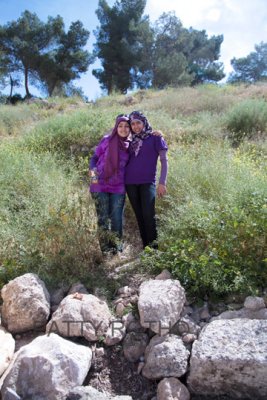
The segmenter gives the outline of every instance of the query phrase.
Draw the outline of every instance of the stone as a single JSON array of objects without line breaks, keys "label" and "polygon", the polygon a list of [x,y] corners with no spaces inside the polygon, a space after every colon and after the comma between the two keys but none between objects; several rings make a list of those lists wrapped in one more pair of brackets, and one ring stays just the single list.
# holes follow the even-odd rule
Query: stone
[{"label": "stone", "polygon": [[64,399],[71,388],[82,384],[91,366],[92,353],[90,348],[70,342],[55,334],[40,336],[27,345],[22,347],[17,353],[15,361],[5,377],[1,390],[2,398],[6,399],[7,392],[11,390],[23,399],[50,400]]},{"label": "stone", "polygon": [[185,300],[185,293],[183,288],[178,280],[166,279],[168,280],[149,280],[142,283],[140,287],[140,293],[138,303],[138,307],[140,318],[140,322],[143,327],[149,328],[154,332],[160,335],[167,334],[173,325],[178,321],[184,306]]},{"label": "stone", "polygon": [[198,337],[194,334],[189,334],[191,333],[183,335],[182,339],[185,344],[189,344],[194,342],[197,338]]},{"label": "stone", "polygon": [[253,311],[260,310],[265,308],[265,303],[263,298],[254,296],[249,296],[245,298],[244,306],[246,309],[253,310]]},{"label": "stone", "polygon": [[67,400],[132,400],[132,396],[116,396],[114,397],[105,393],[99,391],[91,386],[84,386],[82,387],[77,387],[72,389],[69,393],[66,399]]},{"label": "stone", "polygon": [[67,294],[68,290],[66,287],[61,287],[56,289],[51,292],[50,293],[51,305],[51,309],[53,306],[56,310],[57,307]]},{"label": "stone", "polygon": [[140,358],[144,353],[149,340],[147,335],[145,333],[139,332],[130,332],[128,333],[127,333],[123,342],[123,349],[124,355],[127,360],[131,362],[135,362],[139,360]]},{"label": "stone", "polygon": [[187,372],[189,352],[184,345],[182,340],[175,335],[168,334],[170,335],[162,336],[155,335],[151,340],[145,351],[145,365],[142,371],[143,376],[149,379],[161,379],[167,377],[180,377]]},{"label": "stone", "polygon": [[125,325],[127,333],[128,332],[134,331],[135,332],[144,332],[146,331],[145,327],[144,329],[140,323],[140,321],[137,317],[136,318],[132,312],[128,312],[130,313],[124,315],[122,319],[122,320]]},{"label": "stone", "polygon": [[180,318],[178,322],[173,326],[170,332],[171,333],[183,336],[186,334],[195,334],[197,337],[201,329],[200,326],[195,323],[193,319],[188,316],[183,316],[185,317]]},{"label": "stone", "polygon": [[105,354],[105,349],[102,347],[98,347],[100,348],[96,348],[95,351],[95,356],[98,357],[103,357]]},{"label": "stone", "polygon": [[73,284],[70,288],[68,292],[68,295],[78,293],[76,292],[83,294],[89,294],[88,290],[85,287],[81,282],[76,282],[78,283]]},{"label": "stone", "polygon": [[207,396],[211,396],[215,393],[218,395],[225,395],[239,399],[253,399],[262,400],[267,398],[267,320],[231,319],[233,320],[215,320],[208,324],[201,332],[198,340],[193,343],[190,361],[190,373],[187,381],[190,392],[200,395]]},{"label": "stone", "polygon": [[169,378],[165,378],[159,382],[157,389],[157,400],[190,400],[190,394],[188,390],[185,385],[182,384],[178,379],[171,377]]},{"label": "stone", "polygon": [[168,270],[164,269],[160,274],[155,277],[156,280],[164,280],[171,279],[172,277],[171,273]]},{"label": "stone", "polygon": [[120,317],[122,317],[124,312],[125,308],[124,304],[120,302],[120,304],[119,302],[116,306],[116,315]]},{"label": "stone", "polygon": [[145,364],[142,360],[141,362],[139,362],[137,369],[137,373],[140,374],[141,374],[143,368]]},{"label": "stone", "polygon": [[2,323],[10,333],[19,333],[41,328],[45,326],[50,313],[50,296],[43,281],[35,274],[27,273],[12,280],[2,288],[1,295],[3,300],[2,315]]},{"label": "stone", "polygon": [[7,332],[4,328],[0,326],[0,376],[2,376],[3,372],[6,370],[10,363],[14,354],[15,348],[15,341],[11,334]]},{"label": "stone", "polygon": [[64,298],[55,312],[47,325],[46,330],[47,333],[54,332],[65,337],[83,337],[89,341],[96,341],[106,334],[112,315],[106,303],[95,296],[90,294],[77,294],[75,293]]},{"label": "stone", "polygon": [[230,311],[226,311],[215,317],[211,318],[210,322],[215,321],[213,320],[228,319],[238,319],[242,318],[247,319],[255,319],[259,320],[262,319],[267,320],[267,308],[265,308],[254,310],[246,308],[242,308],[242,309]]},{"label": "stone", "polygon": [[126,328],[122,321],[118,319],[119,320],[112,320],[108,329],[105,335],[105,338],[104,343],[108,346],[112,346],[122,341],[126,334]]}]

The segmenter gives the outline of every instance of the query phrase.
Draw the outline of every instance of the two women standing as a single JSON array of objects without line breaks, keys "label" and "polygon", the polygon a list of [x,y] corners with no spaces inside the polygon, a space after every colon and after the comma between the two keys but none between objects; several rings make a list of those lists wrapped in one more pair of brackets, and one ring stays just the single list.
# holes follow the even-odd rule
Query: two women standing
[{"label": "two women standing", "polygon": [[160,157],[161,165],[161,172],[157,192],[159,196],[163,196],[166,192],[167,160],[166,154],[167,150],[167,145],[162,137],[153,133],[152,129],[146,117],[138,111],[134,111],[129,116],[121,115],[117,117],[111,135],[106,136],[100,141],[90,162],[91,185],[90,190],[95,201],[98,220],[100,246],[102,251],[115,253],[122,250],[122,235],[123,213],[126,190],[137,220],[142,241],[144,247],[148,246],[157,247],[157,233],[155,216],[156,180],[156,170],[158,157]]}]

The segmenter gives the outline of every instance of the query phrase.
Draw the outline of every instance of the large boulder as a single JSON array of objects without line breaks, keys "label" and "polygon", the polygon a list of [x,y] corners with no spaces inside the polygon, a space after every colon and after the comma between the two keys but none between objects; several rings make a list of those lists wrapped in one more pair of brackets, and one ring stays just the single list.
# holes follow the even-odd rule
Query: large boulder
[{"label": "large boulder", "polygon": [[179,319],[185,303],[185,291],[178,280],[166,279],[168,280],[149,280],[142,283],[140,287],[140,293],[138,303],[138,307],[141,325],[146,328],[150,328],[154,332],[160,335],[167,334],[171,328]]},{"label": "large boulder", "polygon": [[27,273],[14,279],[4,286],[1,291],[1,295],[3,300],[2,313],[2,323],[10,333],[19,333],[45,326],[50,313],[50,297],[43,281],[36,275],[31,273]]},{"label": "large boulder", "polygon": [[145,351],[145,364],[142,370],[142,375],[151,380],[169,377],[180,377],[187,372],[189,352],[186,348],[181,339],[175,335],[168,334],[170,335],[162,336],[155,335],[151,340]]},{"label": "large boulder", "polygon": [[29,344],[21,348],[18,352],[15,360],[4,379],[1,391],[3,399],[7,399],[10,393],[23,399],[48,400],[53,400],[64,399],[71,388],[78,386],[82,384],[91,366],[92,352],[88,347],[76,344],[66,340],[55,334],[39,336]]},{"label": "large boulder", "polygon": [[46,332],[53,332],[61,335],[65,337],[83,337],[89,341],[95,341],[105,335],[108,329],[112,316],[112,315],[105,301],[100,300],[96,296],[89,294],[71,294],[64,298],[57,309],[52,316],[52,318],[47,325]]},{"label": "large boulder", "polygon": [[240,399],[253,399],[262,400],[267,398],[267,320],[234,319],[232,320],[216,320],[207,325],[200,334],[199,339],[194,342],[190,361],[190,371],[187,383],[190,391],[199,395],[211,396],[215,393],[218,395],[226,395]]},{"label": "large boulder", "polygon": [[15,349],[15,341],[10,333],[7,332],[4,328],[0,326],[0,377],[9,365],[12,359]]}]

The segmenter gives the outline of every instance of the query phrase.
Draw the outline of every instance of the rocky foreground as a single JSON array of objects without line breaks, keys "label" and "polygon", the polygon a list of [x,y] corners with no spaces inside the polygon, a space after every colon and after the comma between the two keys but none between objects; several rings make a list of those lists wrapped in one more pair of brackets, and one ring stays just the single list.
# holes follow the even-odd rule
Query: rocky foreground
[{"label": "rocky foreground", "polygon": [[[198,308],[193,306],[186,300],[184,288],[165,271],[155,278],[144,281],[138,288],[127,286],[120,288],[111,306],[104,298],[88,292],[84,286],[76,285],[66,292],[66,287],[50,293],[36,274],[26,274],[15,279],[4,286],[1,292],[2,299],[0,337],[0,383],[2,398],[6,400],[25,399],[48,400],[64,399],[125,400],[177,400],[213,398],[262,400],[267,398],[267,310],[263,297],[247,297],[244,303],[231,310],[210,312],[208,303]],[[96,375],[101,380],[100,360],[110,361],[114,355],[114,351],[119,345],[122,350],[122,365],[130,365],[128,383],[117,393],[109,386],[96,385]],[[36,332],[26,344],[20,340],[28,332]],[[136,381],[143,385],[138,395],[131,388]],[[123,381],[123,366],[120,372]]]}]

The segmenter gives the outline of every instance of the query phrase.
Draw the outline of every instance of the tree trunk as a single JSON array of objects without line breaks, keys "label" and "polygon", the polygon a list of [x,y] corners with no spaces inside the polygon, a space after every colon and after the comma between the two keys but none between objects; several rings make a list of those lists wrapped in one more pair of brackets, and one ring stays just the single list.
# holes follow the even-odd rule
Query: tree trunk
[{"label": "tree trunk", "polygon": [[14,82],[11,75],[10,76],[10,91],[9,100],[10,102],[13,94],[13,92]]},{"label": "tree trunk", "polygon": [[29,91],[28,84],[28,68],[25,68],[25,84],[26,96],[27,98],[31,98],[32,97]]}]

